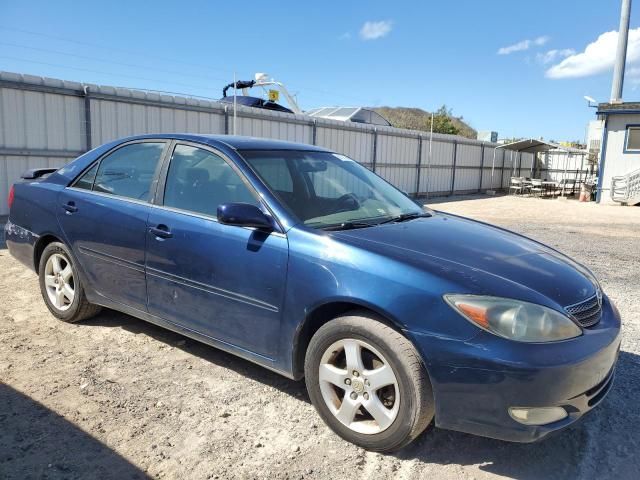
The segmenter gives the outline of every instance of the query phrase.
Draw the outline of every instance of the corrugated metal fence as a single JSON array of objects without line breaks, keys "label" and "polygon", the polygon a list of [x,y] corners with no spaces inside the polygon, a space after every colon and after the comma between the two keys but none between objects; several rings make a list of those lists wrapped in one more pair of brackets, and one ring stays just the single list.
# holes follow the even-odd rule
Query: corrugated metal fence
[{"label": "corrugated metal fence", "polygon": [[594,173],[594,166],[590,163],[586,157],[586,153],[574,153],[558,150],[551,150],[551,151],[540,154],[539,161],[539,177],[543,179],[553,180],[559,182],[565,179],[570,180],[575,180],[578,185],[585,181],[588,176]]},{"label": "corrugated metal fence", "polygon": [[[0,215],[9,213],[6,201],[9,187],[28,167],[61,166],[89,149],[114,139],[134,134],[180,132],[222,134],[233,133],[233,111],[218,102],[144,91],[85,84],[4,72],[0,72]],[[342,122],[243,107],[238,107],[236,114],[237,134],[278,139],[320,145],[349,156],[377,173],[407,193],[418,196],[461,194],[508,187],[510,175],[529,175],[535,155],[495,149],[496,145],[449,135],[433,134],[432,140],[427,133],[395,128]]]}]

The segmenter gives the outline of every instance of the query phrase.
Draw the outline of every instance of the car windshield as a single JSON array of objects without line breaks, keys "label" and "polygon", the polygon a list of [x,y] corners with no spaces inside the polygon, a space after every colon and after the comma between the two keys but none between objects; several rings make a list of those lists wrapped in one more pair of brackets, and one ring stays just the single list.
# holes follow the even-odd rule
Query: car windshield
[{"label": "car windshield", "polygon": [[312,228],[324,228],[338,225],[367,226],[381,223],[396,218],[422,214],[426,212],[403,193],[355,161],[342,155],[325,152],[295,151],[287,150],[280,151],[247,150],[240,152],[249,164],[286,207],[297,217],[299,221]]}]

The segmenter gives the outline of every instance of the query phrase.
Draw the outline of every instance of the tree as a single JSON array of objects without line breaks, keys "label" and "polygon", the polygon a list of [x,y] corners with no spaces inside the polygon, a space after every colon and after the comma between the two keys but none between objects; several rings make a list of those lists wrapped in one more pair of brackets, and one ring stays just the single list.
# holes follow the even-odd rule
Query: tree
[{"label": "tree", "polygon": [[[373,109],[387,119],[394,127],[429,132],[431,127],[431,113],[418,108],[396,107],[374,107]],[[460,117],[453,116],[452,111],[444,105],[434,113],[434,131],[438,133],[455,134],[474,139],[476,138],[477,132]]]},{"label": "tree", "polygon": [[435,133],[450,134],[454,135],[458,134],[460,130],[455,126],[451,118],[452,111],[445,106],[447,105],[443,105],[434,113],[433,122],[433,130]]}]

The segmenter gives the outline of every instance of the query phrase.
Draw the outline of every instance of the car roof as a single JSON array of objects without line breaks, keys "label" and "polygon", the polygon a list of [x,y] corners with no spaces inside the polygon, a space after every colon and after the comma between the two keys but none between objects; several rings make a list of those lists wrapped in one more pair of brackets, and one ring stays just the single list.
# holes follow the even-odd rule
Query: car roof
[{"label": "car roof", "polygon": [[229,147],[236,150],[296,150],[329,152],[330,150],[317,146],[307,144],[253,137],[242,136],[177,133],[173,133],[159,134],[147,134],[128,137],[120,140],[123,142],[141,139],[152,139],[159,138],[181,140],[206,144],[214,147],[222,145]]}]

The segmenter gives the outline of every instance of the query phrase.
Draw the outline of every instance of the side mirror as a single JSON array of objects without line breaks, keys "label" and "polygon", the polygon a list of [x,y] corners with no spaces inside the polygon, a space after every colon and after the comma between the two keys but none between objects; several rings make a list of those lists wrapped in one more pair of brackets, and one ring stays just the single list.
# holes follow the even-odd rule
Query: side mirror
[{"label": "side mirror", "polygon": [[222,224],[255,228],[270,231],[274,229],[272,220],[266,215],[255,205],[244,203],[226,203],[218,206],[217,215],[218,221]]}]

